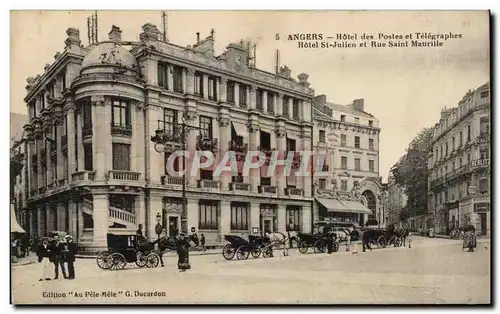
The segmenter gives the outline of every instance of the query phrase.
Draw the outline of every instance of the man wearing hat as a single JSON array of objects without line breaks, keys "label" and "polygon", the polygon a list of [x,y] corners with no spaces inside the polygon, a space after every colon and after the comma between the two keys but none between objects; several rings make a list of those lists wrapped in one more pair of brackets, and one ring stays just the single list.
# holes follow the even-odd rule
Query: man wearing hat
[{"label": "man wearing hat", "polygon": [[75,277],[75,273],[74,266],[75,258],[77,251],[77,247],[76,243],[73,242],[73,239],[71,235],[67,235],[65,238],[66,242],[62,243],[61,251],[64,252],[65,257],[65,261],[67,262],[68,275],[67,279],[74,279]]},{"label": "man wearing hat", "polygon": [[41,243],[38,247],[36,251],[38,257],[38,261],[40,265],[40,277],[39,281],[46,280],[51,280],[49,273],[50,263],[52,262],[54,258],[53,251],[53,247],[50,245],[47,237],[43,237]]},{"label": "man wearing hat", "polygon": [[51,242],[53,254],[54,256],[52,261],[54,265],[54,271],[55,275],[54,279],[58,279],[59,271],[59,265],[61,266],[61,270],[63,274],[63,277],[66,278],[66,273],[64,265],[64,254],[61,253],[61,247],[62,243],[59,238],[58,235],[54,235],[52,243]]}]

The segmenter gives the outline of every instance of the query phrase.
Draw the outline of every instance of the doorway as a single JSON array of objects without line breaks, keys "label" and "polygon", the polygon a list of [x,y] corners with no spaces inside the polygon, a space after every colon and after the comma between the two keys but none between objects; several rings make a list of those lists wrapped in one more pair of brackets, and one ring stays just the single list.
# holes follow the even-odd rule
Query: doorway
[{"label": "doorway", "polygon": [[267,233],[271,233],[273,232],[272,219],[270,218],[264,218],[263,221],[263,226],[262,231],[263,229],[264,234]]},{"label": "doorway", "polygon": [[486,213],[479,213],[480,219],[481,235],[487,235],[487,220]]},{"label": "doorway", "polygon": [[168,219],[168,235],[169,237],[173,237],[178,236],[178,224],[179,220],[177,216],[169,216]]}]

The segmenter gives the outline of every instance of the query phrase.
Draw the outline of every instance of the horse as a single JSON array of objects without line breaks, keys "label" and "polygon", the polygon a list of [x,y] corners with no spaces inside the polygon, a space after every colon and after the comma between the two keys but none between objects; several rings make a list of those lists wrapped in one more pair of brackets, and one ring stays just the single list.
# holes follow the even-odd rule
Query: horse
[{"label": "horse", "polygon": [[294,231],[289,231],[285,233],[281,232],[277,232],[265,233],[265,237],[267,238],[269,242],[272,247],[283,248],[283,254],[284,256],[288,256],[288,249],[293,247],[292,242],[293,240],[297,241],[298,240],[298,236],[296,232]]}]

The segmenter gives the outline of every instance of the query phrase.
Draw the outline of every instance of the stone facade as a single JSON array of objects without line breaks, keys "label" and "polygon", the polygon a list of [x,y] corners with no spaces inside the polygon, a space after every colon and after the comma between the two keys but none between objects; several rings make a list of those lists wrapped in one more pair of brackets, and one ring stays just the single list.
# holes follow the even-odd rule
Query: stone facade
[{"label": "stone facade", "polygon": [[442,109],[440,121],[434,127],[433,149],[428,161],[429,173],[429,196],[428,213],[433,217],[433,221],[428,222],[428,227],[433,226],[437,232],[444,233],[454,226],[461,227],[468,225],[474,225],[479,234],[490,234],[490,109],[490,85],[486,83],[475,90],[467,92],[456,108]]},{"label": "stone facade", "polygon": [[[277,74],[261,71],[247,64],[249,52],[243,43],[230,44],[222,55],[213,57],[214,33],[194,46],[181,47],[160,40],[157,26],[144,24],[139,43],[126,43],[130,49],[121,41],[121,31],[114,25],[108,41],[82,47],[78,30],[69,28],[64,52],[56,54],[54,63],[45,67],[45,74],[28,79],[26,102],[30,121],[25,127],[28,141],[26,203],[31,234],[41,237],[53,230],[69,231],[83,247],[100,248],[106,246],[106,233],[135,229],[142,223],[147,238],[156,239],[155,229],[160,223],[171,236],[181,231],[204,233],[208,243],[220,242],[227,233],[248,233],[252,231],[284,231],[290,222],[303,232],[310,232],[312,223],[312,184],[310,176],[294,178],[293,182],[283,176],[262,178],[260,171],[254,171],[247,177],[224,175],[216,178],[209,170],[186,176],[186,208],[182,201],[182,178],[171,176],[165,168],[167,154],[151,141],[152,136],[171,122],[179,124],[183,121],[197,130],[189,132],[185,144],[188,151],[193,152],[200,143],[201,131],[217,157],[230,150],[292,151],[311,150],[312,130],[312,101],[315,93],[309,86],[307,74],[301,73],[296,80],[291,78],[289,69],[285,67]],[[191,166],[187,163],[188,174]]]},{"label": "stone facade", "polygon": [[400,215],[401,211],[405,208],[407,201],[407,197],[402,186],[399,186],[390,175],[387,185],[387,193],[386,216],[386,221],[387,225],[392,224],[396,224],[400,222]]}]

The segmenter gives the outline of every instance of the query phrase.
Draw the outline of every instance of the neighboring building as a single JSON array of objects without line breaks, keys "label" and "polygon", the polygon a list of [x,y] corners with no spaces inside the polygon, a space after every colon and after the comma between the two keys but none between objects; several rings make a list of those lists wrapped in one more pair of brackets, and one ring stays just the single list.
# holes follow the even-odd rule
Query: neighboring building
[{"label": "neighboring building", "polygon": [[449,228],[472,224],[480,234],[490,234],[490,129],[490,86],[489,82],[473,91],[469,91],[462,99],[456,108],[442,110],[440,120],[435,126],[432,153],[428,161],[429,173],[429,212],[434,218],[433,224],[437,232],[445,232]]},{"label": "neighboring building", "polygon": [[[311,177],[268,177],[256,170],[250,177],[234,176],[214,177],[211,170],[200,170],[197,176],[187,176],[187,212],[182,207],[182,178],[167,176],[165,168],[168,153],[158,153],[151,139],[159,129],[168,132],[184,118],[199,130],[190,132],[186,148],[192,153],[200,144],[219,155],[231,150],[244,154],[245,150],[280,151],[311,150],[313,89],[309,88],[308,75],[301,73],[295,81],[286,65],[275,74],[259,70],[248,64],[249,50],[244,44],[230,44],[222,55],[214,56],[214,34],[189,47],[181,47],[159,39],[160,33],[155,25],[145,24],[138,43],[122,42],[120,29],[113,25],[108,41],[82,47],[79,30],[68,28],[65,51],[55,55],[55,62],[46,65],[44,74],[28,80],[26,101],[30,120],[25,129],[30,140],[28,147],[28,195],[25,206],[29,211],[30,231],[41,236],[52,230],[67,230],[83,247],[96,248],[106,246],[106,233],[137,228],[138,223],[144,225],[147,237],[156,238],[155,227],[160,221],[170,235],[194,229],[205,234],[208,244],[222,240],[225,234],[250,232],[255,229],[284,231],[291,227],[308,233],[311,229],[312,186]],[[180,141],[175,141],[173,147],[181,147]]]},{"label": "neighboring building", "polygon": [[396,183],[392,175],[389,175],[387,186],[387,200],[386,211],[385,211],[387,219],[387,225],[392,224],[398,224],[400,221],[400,214],[406,205],[407,201],[407,196],[405,192],[403,187]]},{"label": "neighboring building", "polygon": [[[379,177],[379,121],[372,115],[364,111],[364,99],[358,99],[349,105],[339,105],[327,102],[325,95],[320,95],[313,100],[314,112],[314,127],[313,134],[314,152],[327,155],[323,171],[329,174],[325,176],[313,176],[316,186],[316,199],[313,217],[318,220],[328,219],[338,221],[354,221],[363,224],[369,219],[379,221],[382,227],[386,224],[381,210],[382,206],[379,197],[382,187],[381,181]],[[331,199],[337,198],[337,191],[345,199],[338,202]]]},{"label": "neighboring building", "polygon": [[12,172],[11,174],[11,178],[13,186],[10,187],[11,191],[10,190],[13,207],[17,220],[22,227],[26,229],[27,221],[27,212],[22,210],[25,206],[25,197],[27,190],[27,182],[26,177],[28,169],[25,164],[25,156],[27,143],[24,134],[23,126],[27,123],[28,119],[27,115],[10,112],[10,152],[11,164],[14,160],[16,164],[19,160],[23,165],[20,174],[14,177]]}]

